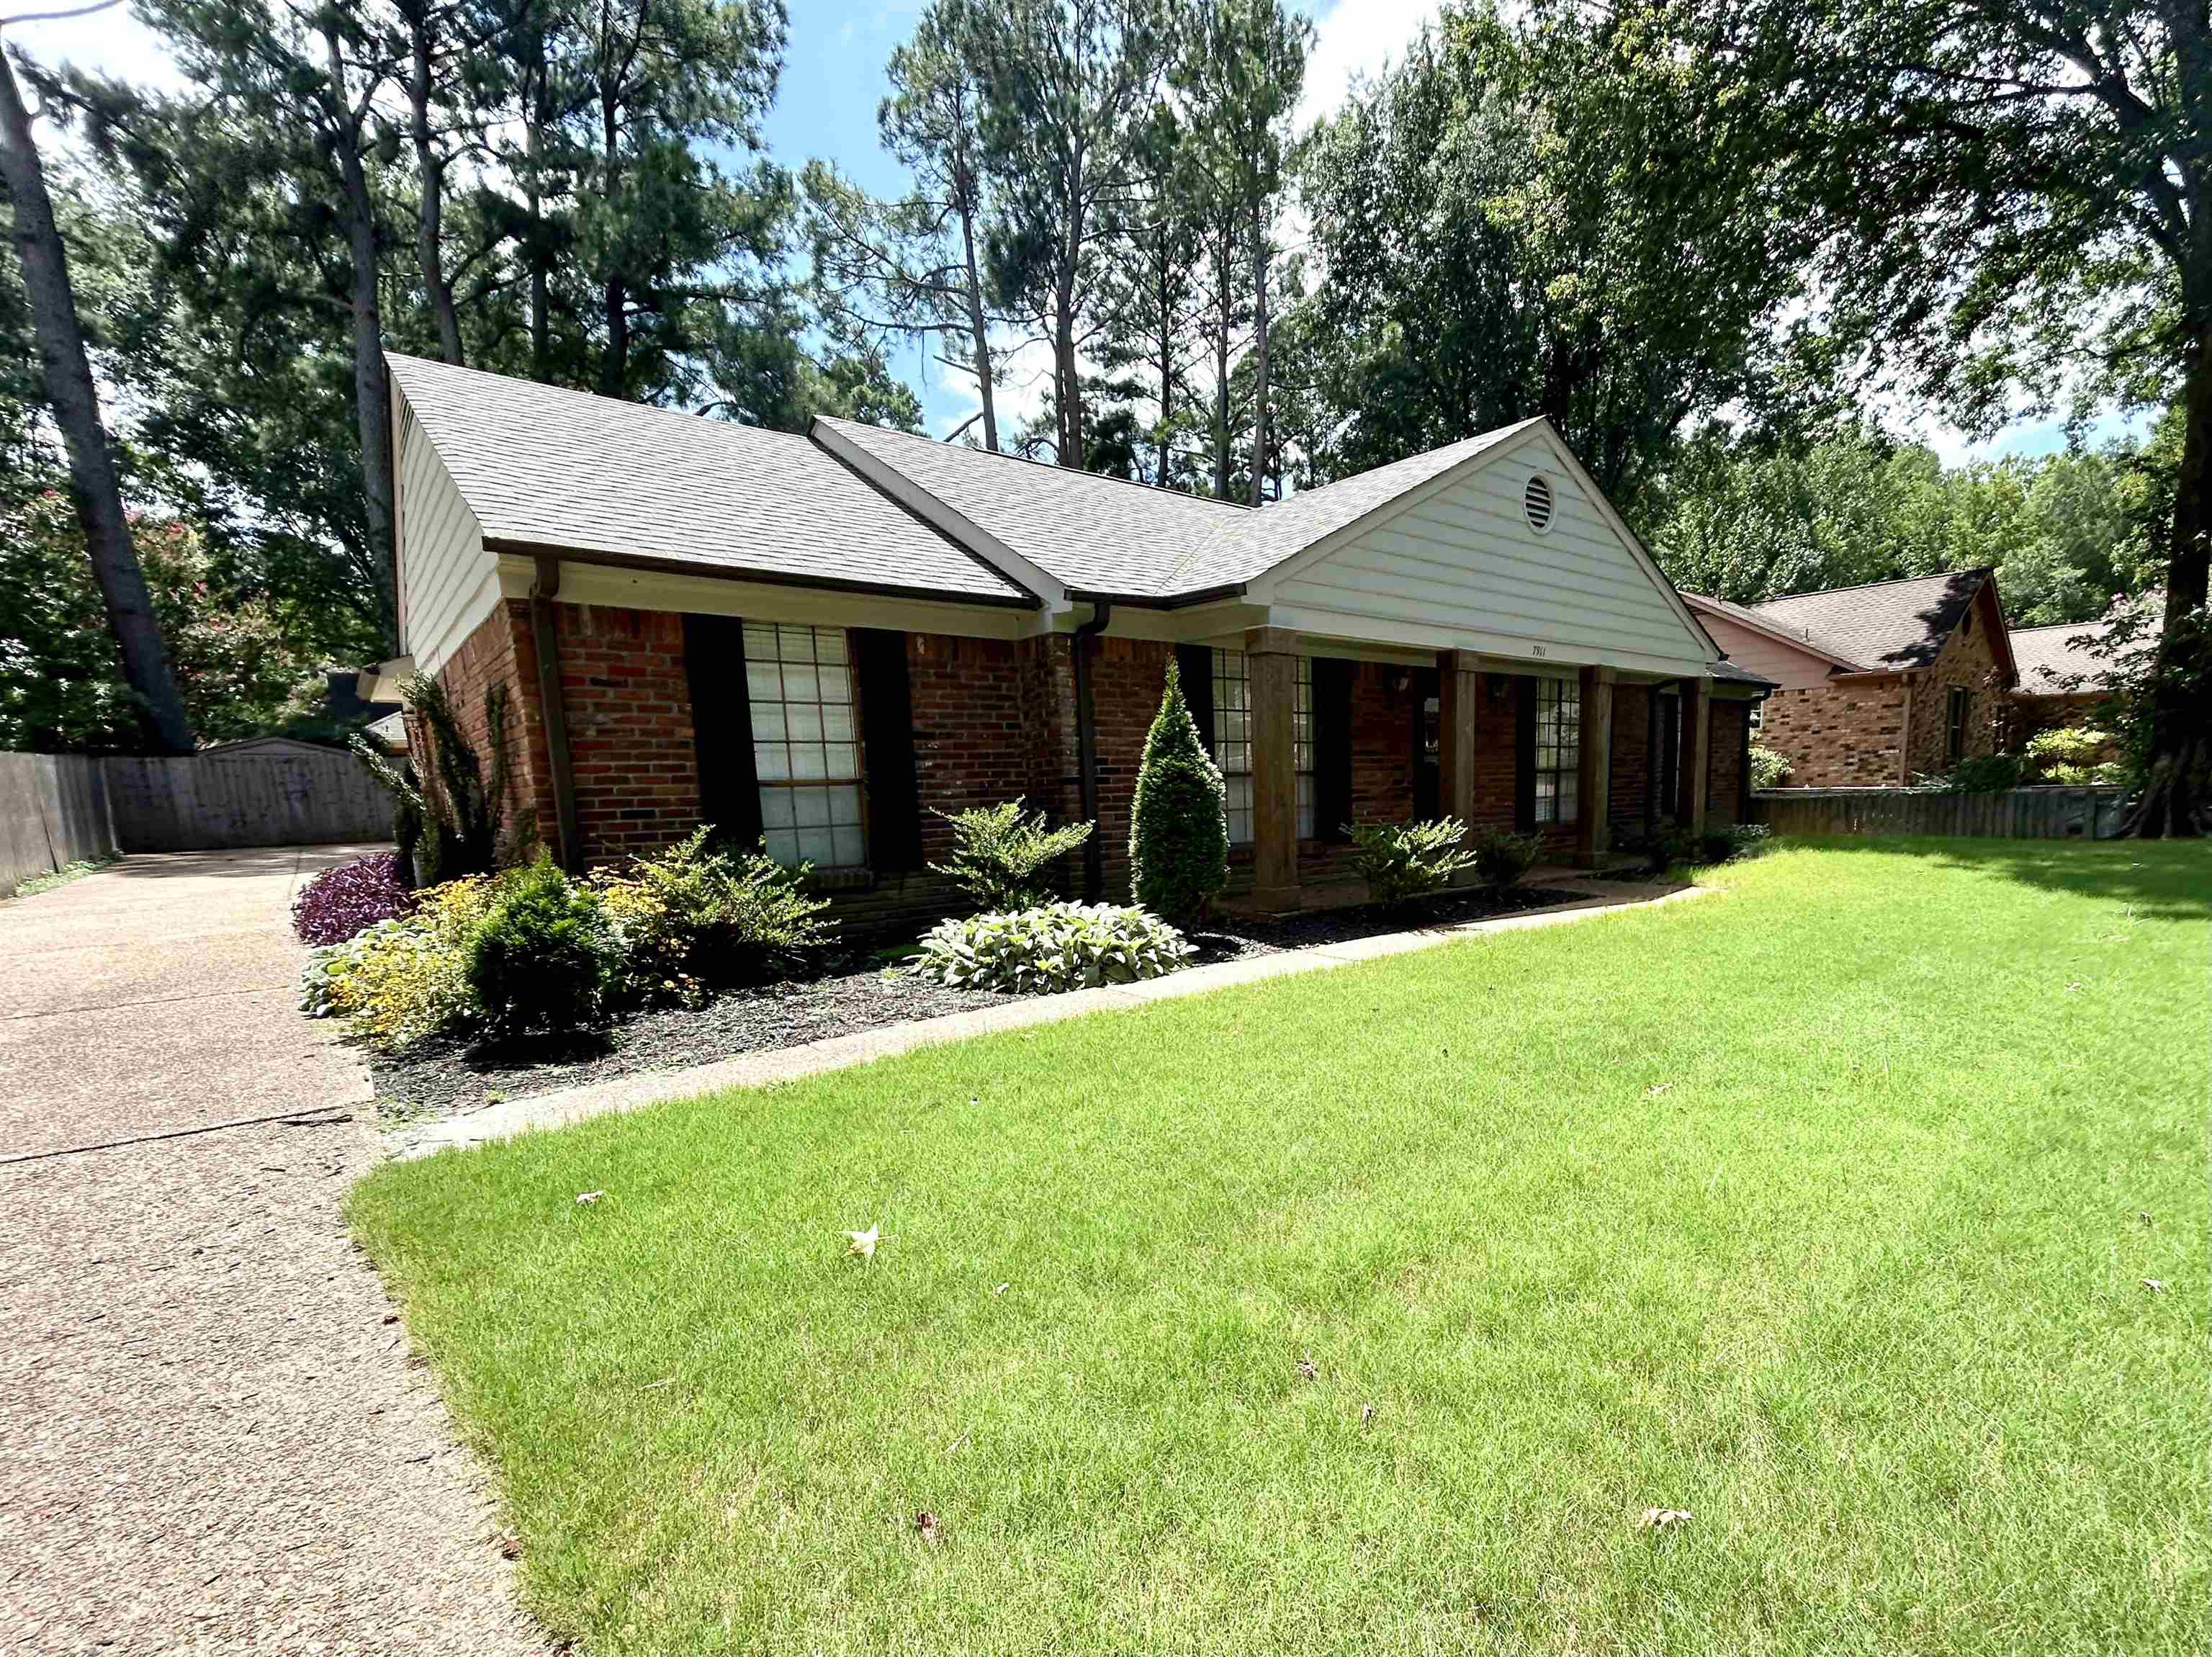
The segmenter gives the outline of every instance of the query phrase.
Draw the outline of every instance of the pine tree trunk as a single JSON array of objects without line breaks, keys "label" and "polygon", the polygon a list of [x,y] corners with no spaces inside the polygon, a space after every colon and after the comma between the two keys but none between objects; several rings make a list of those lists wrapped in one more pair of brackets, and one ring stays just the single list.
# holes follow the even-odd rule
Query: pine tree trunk
[{"label": "pine tree trunk", "polygon": [[121,500],[118,477],[102,421],[60,239],[28,115],[4,51],[0,51],[0,174],[13,207],[12,239],[16,246],[39,347],[45,392],[67,448],[72,496],[129,685],[141,701],[150,740],[159,752],[190,753],[194,746],[190,722],[179,691]]},{"label": "pine tree trunk", "polygon": [[964,256],[968,316],[981,405],[981,417],[986,449],[997,453],[1000,448],[995,415],[993,366],[981,292],[981,285],[973,232],[973,205],[967,188],[963,183],[959,209]]},{"label": "pine tree trunk", "polygon": [[2162,627],[2151,695],[2151,760],[2148,781],[2124,832],[2141,838],[2194,837],[2203,832],[2212,797],[2212,640],[2207,639],[2204,613],[2212,566],[2212,523],[2208,523],[2208,465],[2212,465],[2212,330],[2202,330],[2191,346],[2184,390],[2185,419],[2183,449],[2176,486]]},{"label": "pine tree trunk", "polygon": [[1249,503],[1255,509],[1261,504],[1267,447],[1267,423],[1269,410],[1269,349],[1267,287],[1268,261],[1266,232],[1264,197],[1255,194],[1252,204],[1251,247],[1255,300],[1254,438]]},{"label": "pine tree trunk", "polygon": [[433,74],[432,24],[427,14],[414,22],[411,35],[411,75],[409,88],[412,141],[417,164],[419,197],[418,254],[423,283],[436,326],[443,359],[457,366],[464,363],[463,348],[452,288],[442,269],[442,204],[443,164],[436,151],[428,118]]},{"label": "pine tree trunk", "polygon": [[[606,331],[600,366],[599,389],[603,395],[617,398],[626,395],[629,339],[627,282],[618,271],[606,276],[603,286],[603,308]],[[603,198],[611,216],[617,186],[618,107],[615,91],[603,81],[601,96],[604,150]]]},{"label": "pine tree trunk", "polygon": [[544,38],[542,29],[533,26],[530,44],[531,55],[524,90],[526,199],[531,235],[528,250],[528,318],[533,378],[543,382],[550,378],[548,259],[545,253],[542,175],[545,129],[550,119],[549,83]]}]

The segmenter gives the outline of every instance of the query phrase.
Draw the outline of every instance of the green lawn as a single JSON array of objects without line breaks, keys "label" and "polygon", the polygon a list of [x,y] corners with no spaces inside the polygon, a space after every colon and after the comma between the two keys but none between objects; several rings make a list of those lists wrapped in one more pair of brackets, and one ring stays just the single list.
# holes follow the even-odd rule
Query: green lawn
[{"label": "green lawn", "polygon": [[[1899,1649],[2203,1651],[2212,1647],[2205,1130],[2212,847],[1937,842],[1782,852],[1716,873],[1724,895],[981,1040],[760,1093],[737,1093],[378,1173],[357,1188],[351,1213],[461,1419],[499,1471],[537,1615],[592,1649]],[[885,1240],[872,1264],[845,1258],[842,1229],[878,1224]],[[1690,1509],[1684,1528],[1638,1531],[1651,1506]]]}]

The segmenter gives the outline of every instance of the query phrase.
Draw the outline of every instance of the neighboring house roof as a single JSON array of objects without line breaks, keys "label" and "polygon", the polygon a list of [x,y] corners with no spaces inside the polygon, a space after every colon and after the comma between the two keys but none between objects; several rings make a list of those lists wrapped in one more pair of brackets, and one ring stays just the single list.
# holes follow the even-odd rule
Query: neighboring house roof
[{"label": "neighboring house roof", "polygon": [[370,740],[393,752],[403,752],[409,746],[404,709],[396,710],[373,722],[366,727],[366,732]]},{"label": "neighboring house roof", "polygon": [[1735,623],[1846,671],[1859,671],[1862,664],[1844,652],[1841,645],[1814,636],[1808,631],[1763,614],[1759,608],[1744,606],[1706,595],[1685,592],[1681,596],[1691,607]]},{"label": "neighboring house roof", "polygon": [[1028,605],[1035,599],[999,571],[928,527],[805,438],[392,354],[386,357],[410,411],[428,432],[488,542],[796,582]]},{"label": "neighboring house roof", "polygon": [[1758,617],[1788,631],[1797,631],[1822,652],[1833,651],[1866,672],[1901,671],[1930,664],[1994,571],[1981,568],[1784,597],[1751,607]]},{"label": "neighboring house roof", "polygon": [[1777,681],[1726,659],[1722,659],[1712,664],[1712,677],[1717,679],[1764,687],[1770,690],[1779,688]]},{"label": "neighboring house roof", "polygon": [[2026,695],[2101,694],[2110,664],[2094,652],[2109,636],[2112,624],[2101,621],[2013,630],[2011,638],[2019,673],[2018,689]]}]

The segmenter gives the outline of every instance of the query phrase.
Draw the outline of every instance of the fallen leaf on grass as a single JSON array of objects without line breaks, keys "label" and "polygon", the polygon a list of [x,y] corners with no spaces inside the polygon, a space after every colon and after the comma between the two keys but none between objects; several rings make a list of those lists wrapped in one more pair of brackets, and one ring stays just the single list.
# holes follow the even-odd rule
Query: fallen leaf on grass
[{"label": "fallen leaf on grass", "polygon": [[1010,1287],[1010,1283],[1002,1282],[992,1288],[990,1292],[994,1297],[1002,1296]]},{"label": "fallen leaf on grass", "polygon": [[1375,1408],[1371,1404],[1363,1404],[1360,1420],[1361,1426],[1364,1429],[1370,1425],[1376,1413]]},{"label": "fallen leaf on grass", "polygon": [[2147,1278],[2142,1280],[2144,1287],[2154,1295],[2165,1293],[2167,1286],[2164,1280]]},{"label": "fallen leaf on grass", "polygon": [[915,1523],[921,1539],[927,1543],[934,1544],[942,1542],[945,1529],[938,1516],[927,1510],[922,1510],[916,1514]]},{"label": "fallen leaf on grass", "polygon": [[575,1201],[578,1205],[588,1205],[594,1204],[600,1201],[606,1193],[602,1190],[594,1190],[580,1193],[575,1197]]},{"label": "fallen leaf on grass", "polygon": [[1656,1097],[1670,1090],[1674,1085],[1671,1081],[1654,1085],[1645,1090],[1648,1097]]},{"label": "fallen leaf on grass", "polygon": [[865,1231],[847,1230],[843,1234],[848,1240],[848,1256],[859,1256],[865,1259],[872,1259],[880,1240],[878,1227],[872,1226]]},{"label": "fallen leaf on grass", "polygon": [[498,1544],[501,1556],[507,1560],[518,1560],[522,1555],[522,1544],[519,1536],[512,1532],[504,1532],[498,1538]]},{"label": "fallen leaf on grass", "polygon": [[1637,1529],[1661,1531],[1687,1524],[1692,1517],[1691,1511],[1653,1507],[1646,1508],[1638,1520]]},{"label": "fallen leaf on grass", "polygon": [[1302,1356],[1297,1365],[1297,1369],[1301,1377],[1310,1380],[1317,1379],[1319,1372],[1309,1356]]}]

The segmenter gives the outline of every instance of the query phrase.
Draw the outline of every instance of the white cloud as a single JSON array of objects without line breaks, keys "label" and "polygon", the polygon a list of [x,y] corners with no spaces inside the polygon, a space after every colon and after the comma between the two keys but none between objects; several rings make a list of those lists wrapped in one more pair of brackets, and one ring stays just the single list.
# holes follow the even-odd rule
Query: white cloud
[{"label": "white cloud", "polygon": [[1378,74],[1388,64],[1403,60],[1407,47],[1425,27],[1435,23],[1440,13],[1438,0],[1319,0],[1308,10],[1316,27],[1296,119],[1300,130],[1338,109],[1358,77]]},{"label": "white cloud", "polygon": [[166,43],[132,11],[118,9],[76,18],[11,25],[6,38],[46,67],[57,69],[65,65],[172,93],[184,90],[187,85]]}]

